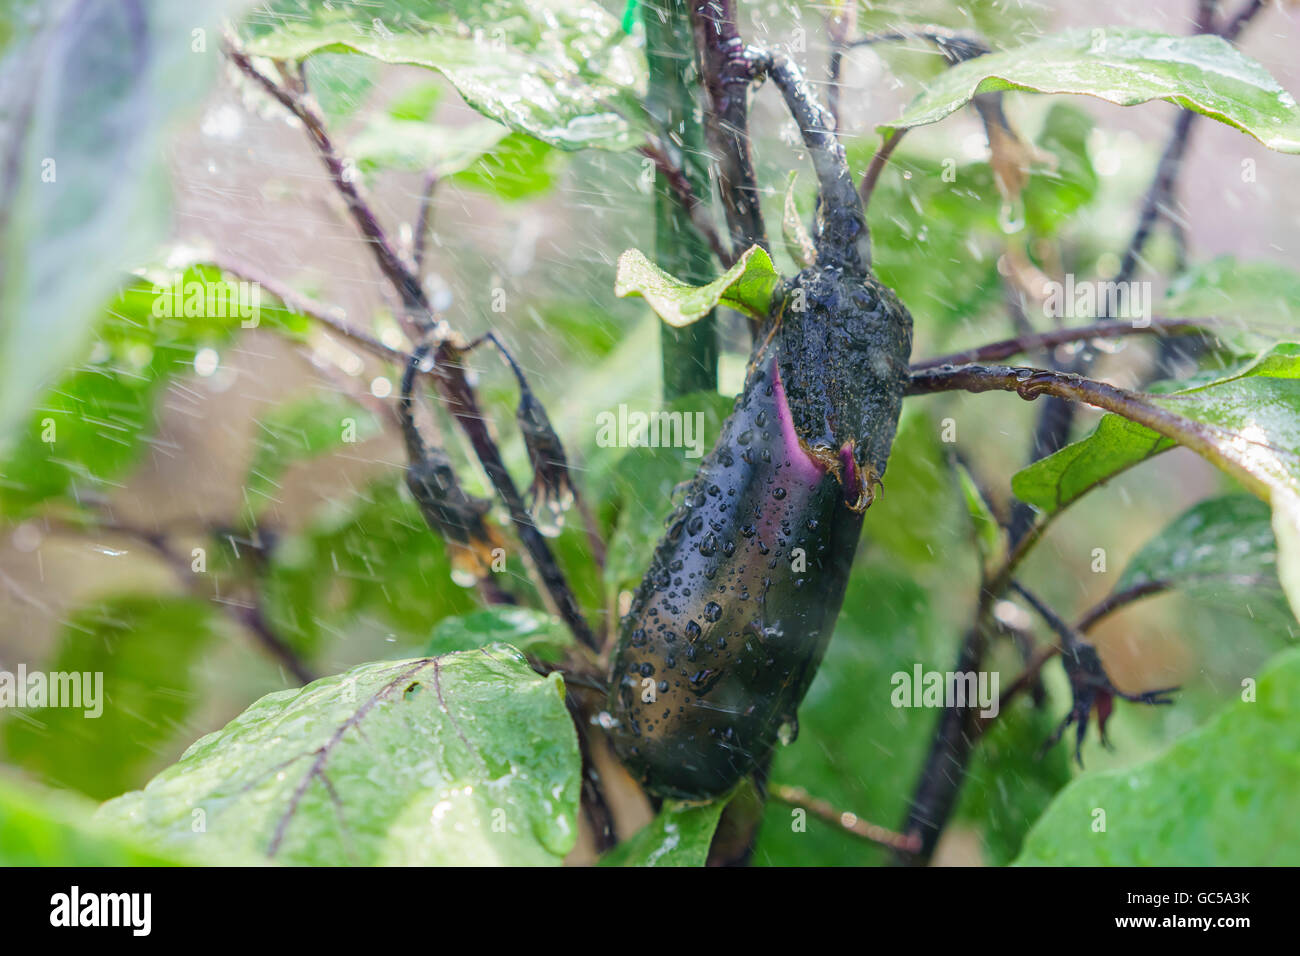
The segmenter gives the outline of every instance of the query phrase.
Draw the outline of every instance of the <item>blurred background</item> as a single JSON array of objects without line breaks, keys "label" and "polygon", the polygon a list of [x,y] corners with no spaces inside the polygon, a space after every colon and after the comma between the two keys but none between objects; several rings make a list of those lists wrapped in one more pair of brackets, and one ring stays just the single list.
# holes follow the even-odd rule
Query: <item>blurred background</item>
[{"label": "blurred background", "polygon": [[[0,754],[18,774],[103,799],[142,785],[200,735],[218,728],[262,694],[299,683],[267,633],[317,676],[364,661],[422,653],[441,618],[473,609],[476,595],[452,582],[446,556],[400,489],[401,448],[373,417],[397,388],[391,370],[338,342],[301,343],[259,328],[219,344],[179,343],[157,393],[141,399],[147,436],[133,455],[80,468],[65,495],[101,501],[122,530],[85,532],[47,508],[28,508],[16,473],[7,472],[0,530],[0,666],[107,671],[111,706],[97,722],[54,711],[0,714]],[[614,261],[625,248],[653,249],[652,180],[636,154],[563,153],[513,135],[435,191],[427,289],[466,337],[494,329],[511,345],[560,432],[611,556],[602,577],[576,519],[557,544],[590,613],[608,627],[641,569],[686,463],[667,454],[596,447],[599,412],[661,407],[657,321],[643,302],[613,296]],[[802,709],[799,739],[779,753],[772,776],[890,827],[901,821],[936,713],[888,706],[892,672],[949,668],[977,598],[978,564],[940,423],[955,422],[958,449],[1005,515],[1011,476],[1024,464],[1037,407],[1005,394],[910,398],[880,501],[872,507],[845,609],[827,659]],[[1013,335],[1005,300],[1008,242],[1083,278],[1114,274],[1177,109],[1163,102],[1125,109],[1082,98],[1007,95],[1006,112],[1022,136],[1058,158],[1023,222],[1004,207],[989,174],[984,129],[969,109],[909,135],[884,174],[870,214],[879,271],[915,315],[917,358]],[[238,259],[381,331],[393,329],[394,302],[302,132],[275,104],[229,72],[169,147],[176,246]],[[1086,772],[1141,762],[1218,710],[1271,654],[1294,640],[1294,623],[1279,593],[1209,588],[1152,599],[1112,618],[1093,634],[1114,679],[1127,690],[1182,685],[1172,708],[1118,707],[1108,753],[1089,735]],[[1069,618],[1102,598],[1134,551],[1197,500],[1233,489],[1229,479],[1181,449],[1133,469],[1071,509],[1040,544],[1023,579]],[[1196,123],[1176,196],[1191,264],[1226,256],[1296,265],[1300,221],[1294,161],[1217,122]],[[386,117],[462,130],[479,121],[451,87],[429,72],[327,53],[310,61],[308,82],[385,225],[409,244],[424,177],[399,161],[367,162]],[[1064,746],[1034,759],[1068,702],[1058,664],[1047,667],[1043,707],[1022,699],[984,743],[937,862],[998,865],[1014,857],[1024,833],[1062,783],[1078,772]],[[1186,34],[1194,12],[1191,0],[1135,3],[1004,2],[863,4],[861,29],[925,22],[980,31],[998,46],[1072,26],[1127,25]],[[925,44],[913,42],[855,50],[846,61],[840,102],[850,161],[860,174],[878,143],[873,127],[894,117],[943,63]],[[797,168],[799,208],[810,214],[812,173],[774,89],[758,92],[751,127],[770,229],[778,225],[789,172]],[[773,804],[757,850],[757,863],[878,863],[884,854],[814,821],[806,834],[791,832],[788,807]],[[772,45],[804,41],[807,72],[823,93],[827,58],[824,10],[815,4],[742,3],[742,34]],[[1240,43],[1288,89],[1300,92],[1294,6],[1285,3],[1262,12]],[[482,395],[522,480],[526,459],[513,424],[515,387],[501,361],[486,352],[474,360]],[[1132,338],[1097,358],[1094,374],[1128,387],[1147,381],[1156,347]],[[342,401],[361,419],[360,442],[315,453],[310,426]],[[722,393],[738,391],[748,347],[742,318],[723,315]],[[1180,252],[1165,229],[1147,254],[1157,312]],[[185,566],[204,547],[209,570],[196,588],[156,544],[160,537]],[[1014,647],[994,651],[1005,683],[1020,669]],[[946,158],[958,163],[955,185],[936,175]],[[1083,410],[1075,433],[1086,434],[1098,417]],[[484,482],[465,464],[460,473],[480,493]],[[527,594],[523,568],[511,565],[514,585]],[[1095,571],[1095,549],[1105,549],[1106,571]],[[777,268],[796,271],[780,247]]]}]

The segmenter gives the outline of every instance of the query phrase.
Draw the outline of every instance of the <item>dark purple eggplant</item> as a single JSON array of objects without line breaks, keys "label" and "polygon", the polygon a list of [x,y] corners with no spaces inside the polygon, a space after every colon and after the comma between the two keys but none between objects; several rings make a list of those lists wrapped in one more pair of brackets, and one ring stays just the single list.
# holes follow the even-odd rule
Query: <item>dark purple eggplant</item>
[{"label": "dark purple eggplant", "polygon": [[620,758],[652,794],[701,800],[726,792],[772,751],[784,725],[795,728],[797,708],[816,674],[839,613],[866,509],[885,469],[908,376],[912,318],[894,295],[866,272],[837,263],[803,271],[786,286],[772,333],[756,345],[742,395],[668,525],[622,625],[612,666],[609,711],[616,722],[611,735]]}]

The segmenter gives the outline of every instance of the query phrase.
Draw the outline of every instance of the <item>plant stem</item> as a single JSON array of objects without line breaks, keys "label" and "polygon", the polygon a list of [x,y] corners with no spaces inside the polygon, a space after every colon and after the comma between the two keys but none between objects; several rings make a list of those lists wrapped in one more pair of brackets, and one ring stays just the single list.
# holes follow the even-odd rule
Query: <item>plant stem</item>
[{"label": "plant stem", "polygon": [[[642,3],[642,17],[646,32],[646,51],[650,74],[646,107],[655,123],[664,133],[657,149],[643,150],[655,163],[655,259],[660,268],[693,284],[703,284],[713,278],[711,251],[725,264],[730,257],[709,222],[706,234],[701,235],[701,217],[707,218],[709,174],[704,159],[703,130],[697,118],[689,0],[659,0]],[[666,403],[694,391],[716,391],[717,383],[718,342],[716,312],[711,311],[696,322],[677,330],[660,322],[663,396]],[[673,153],[682,158],[674,164]]]},{"label": "plant stem", "polygon": [[[598,652],[600,646],[545,538],[538,531],[503,461],[449,334],[441,337],[437,353],[438,363],[434,378],[447,408],[465,433],[479,461],[510,514],[530,566],[540,582],[548,605],[566,624],[579,642]],[[325,129],[323,120],[307,103],[300,91],[283,87],[257,70],[246,56],[228,39],[224,51],[241,71],[256,82],[303,123],[336,189],[343,197],[379,267],[399,295],[411,322],[420,330],[434,330],[435,318],[414,270],[399,257],[375,215],[351,181]]]},{"label": "plant stem", "polygon": [[1148,335],[1194,334],[1214,325],[1214,319],[1180,318],[1152,318],[1147,326],[1135,326],[1131,320],[1115,320],[1099,322],[1089,326],[1063,328],[1041,333],[1035,332],[986,344],[978,347],[918,361],[910,366],[913,372],[949,365],[958,365],[974,362],[999,361],[1022,353],[1054,348],[1063,344],[1102,338],[1114,338],[1135,335]]},{"label": "plant stem", "polygon": [[853,835],[876,844],[904,853],[915,852],[919,847],[919,839],[900,834],[862,819],[852,812],[837,809],[828,801],[814,797],[802,788],[784,785],[772,785],[768,791],[771,798],[787,805],[807,810],[824,821]]},{"label": "plant stem", "polygon": [[758,188],[750,151],[751,145],[748,131],[749,89],[758,72],[752,52],[739,37],[734,0],[691,0],[691,15],[697,49],[700,55],[702,80],[711,106],[705,113],[708,138],[717,157],[716,166],[733,249],[740,253],[756,243],[770,252],[760,205]]}]

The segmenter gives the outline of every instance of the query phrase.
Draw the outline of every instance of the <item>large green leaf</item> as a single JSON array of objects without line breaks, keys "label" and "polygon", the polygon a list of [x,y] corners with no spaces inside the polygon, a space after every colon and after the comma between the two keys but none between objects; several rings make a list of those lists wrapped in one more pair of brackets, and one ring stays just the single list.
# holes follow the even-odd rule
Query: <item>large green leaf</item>
[{"label": "large green leaf", "polygon": [[716,279],[702,286],[694,286],[664,272],[636,249],[627,250],[619,258],[614,292],[619,296],[638,295],[646,299],[655,312],[670,326],[678,328],[691,324],[719,305],[727,306],[756,319],[766,319],[772,308],[774,295],[780,279],[767,252],[761,246],[753,246],[744,252],[733,266]]},{"label": "large green leaf", "polygon": [[146,787],[105,804],[96,817],[128,837],[208,860],[257,857],[294,864],[543,865],[559,863],[576,841],[580,767],[576,736],[564,702],[564,685],[558,674],[539,677],[516,649],[501,644],[441,657],[371,663],[298,689],[265,696],[220,731],[204,737]]},{"label": "large green leaf", "polygon": [[[1259,679],[1255,699],[1237,702],[1204,727],[1182,738],[1163,754],[1138,767],[1083,775],[1063,790],[1027,837],[1018,863],[1026,865],[1148,866],[1153,865],[1228,866],[1293,865],[1300,860],[1300,819],[1294,812],[1295,795],[1300,789],[1300,649],[1283,652]],[[1104,812],[1104,831],[1100,830],[1099,810]]]},{"label": "large green leaf", "polygon": [[45,667],[51,673],[97,675],[102,686],[97,702],[98,716],[89,716],[86,708],[49,707],[10,712],[2,726],[6,757],[50,783],[72,788],[102,800],[142,783],[159,764],[157,753],[172,744],[198,701],[193,676],[201,653],[215,632],[211,604],[182,597],[117,595],[79,610],[69,618],[60,635],[58,651]]},{"label": "large green leaf", "polygon": [[1241,481],[1251,491],[1271,503],[1278,548],[1279,576],[1294,611],[1300,614],[1300,343],[1282,343],[1260,354],[1254,361],[1223,377],[1171,393],[1140,397],[1139,403],[1163,416],[1149,427],[1131,422],[1116,423],[1108,415],[1090,436],[1022,470],[1013,478],[1013,491],[1023,500],[1049,513],[1063,507],[1099,483],[1177,442],[1188,446]]},{"label": "large green leaf", "polygon": [[61,866],[91,867],[152,866],[172,865],[182,862],[128,841],[92,820],[97,805],[77,795],[21,784],[0,776],[0,866],[10,867]]},{"label": "large green leaf", "polygon": [[451,82],[471,106],[500,123],[562,149],[592,147],[619,150],[635,147],[642,141],[640,98],[645,86],[645,60],[632,38],[623,33],[617,20],[590,0],[343,0],[328,4],[295,0],[274,0],[247,19],[242,29],[249,54],[299,61],[318,52],[355,52],[392,64],[409,64],[437,70]]},{"label": "large green leaf", "polygon": [[723,798],[703,805],[694,805],[676,801],[667,801],[653,821],[601,858],[600,866],[674,867],[701,867],[706,864],[711,843],[727,800]]},{"label": "large green leaf", "polygon": [[1191,109],[1248,133],[1270,148],[1286,152],[1300,152],[1300,112],[1293,97],[1274,80],[1263,67],[1215,35],[1175,36],[1137,29],[1100,27],[1074,30],[1036,40],[1017,48],[968,60],[941,74],[909,105],[900,118],[879,128],[882,135],[939,121],[966,104],[977,94],[1003,90],[1091,95],[1127,107],[1160,98]]},{"label": "large green leaf", "polygon": [[[40,392],[85,344],[87,331],[122,272],[146,259],[169,227],[162,164],[164,135],[177,117],[202,102],[219,56],[215,22],[232,4],[226,0],[180,4],[151,0],[128,5],[112,0],[89,0],[79,4],[48,4],[39,14],[43,28],[13,46],[0,69],[0,306],[0,444],[21,421]],[[201,34],[206,51],[194,50]]]},{"label": "large green leaf", "polygon": [[[211,266],[196,266],[177,272],[151,271],[127,284],[102,310],[91,347],[82,362],[69,370],[43,397],[0,460],[0,513],[17,517],[60,495],[70,506],[111,487],[139,457],[153,427],[155,406],[166,385],[176,377],[195,370],[196,358],[203,349],[220,349],[246,321],[295,333],[305,330],[307,319],[264,301],[250,286],[242,293]],[[246,305],[247,319],[230,303]]]}]

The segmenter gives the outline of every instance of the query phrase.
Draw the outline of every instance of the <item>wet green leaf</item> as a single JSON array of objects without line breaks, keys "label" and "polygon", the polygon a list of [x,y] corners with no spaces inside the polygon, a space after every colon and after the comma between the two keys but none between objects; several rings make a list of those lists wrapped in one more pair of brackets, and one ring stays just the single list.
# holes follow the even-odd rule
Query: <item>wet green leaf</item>
[{"label": "wet green leaf", "polygon": [[[104,804],[96,819],[129,837],[208,860],[257,857],[292,864],[557,865],[576,843],[581,761],[559,674],[538,677],[515,648],[500,644],[437,658],[370,663],[301,688],[265,696],[220,731],[204,737],[145,788]],[[195,811],[202,811],[204,829],[194,827]]]},{"label": "wet green leaf", "polygon": [[1027,226],[1036,234],[1053,235],[1073,221],[1076,213],[1092,201],[1098,191],[1099,179],[1089,156],[1087,142],[1095,123],[1087,112],[1067,103],[1055,103],[1048,112],[1043,128],[1036,140],[1039,149],[1054,159],[1052,167],[1035,167],[1022,193]]},{"label": "wet green leaf", "polygon": [[1205,581],[1232,581],[1247,587],[1276,586],[1276,548],[1268,504],[1248,495],[1228,495],[1200,502],[1179,516],[1141,549],[1128,563],[1115,586],[1116,592],[1155,582],[1170,582],[1180,585],[1192,586]]},{"label": "wet green leaf", "polygon": [[[1179,740],[1163,754],[1138,767],[1083,775],[1063,790],[1028,835],[1018,865],[1151,866],[1252,866],[1293,864],[1300,855],[1300,819],[1292,812],[1295,794],[1300,787],[1300,649],[1284,651],[1259,678],[1255,699],[1237,702],[1205,726]],[[1099,826],[1098,811],[1104,811],[1104,831]]]},{"label": "wet green leaf", "polygon": [[1091,95],[1126,107],[1162,98],[1244,131],[1275,151],[1300,152],[1300,115],[1294,99],[1256,62],[1216,35],[1176,36],[1136,29],[1099,27],[1073,30],[1036,40],[1014,49],[979,57],[954,67],[933,80],[896,121],[879,127],[881,134],[937,122],[969,102],[976,94],[1004,90]]},{"label": "wet green leaf", "polygon": [[1175,443],[1143,426],[1116,415],[1106,415],[1088,437],[1026,467],[1013,476],[1012,490],[1019,499],[1048,514],[1063,509],[1094,488],[1157,453],[1174,447]]},{"label": "wet green leaf", "polygon": [[701,867],[705,865],[712,840],[727,800],[723,798],[707,804],[694,805],[676,801],[667,801],[656,817],[642,829],[601,858],[601,866],[674,867]]},{"label": "wet green leaf", "polygon": [[707,314],[718,305],[727,306],[756,319],[766,318],[773,307],[772,298],[781,279],[766,251],[757,245],[744,252],[734,265],[718,278],[703,286],[693,286],[665,273],[636,249],[626,250],[619,259],[614,293],[619,296],[638,295],[645,298],[655,312],[670,326],[678,328],[688,325]]},{"label": "wet green leaf", "polygon": [[467,168],[509,135],[509,131],[498,124],[483,120],[454,128],[438,125],[422,120],[397,119],[380,113],[373,117],[363,130],[349,142],[349,154],[361,170],[370,172],[381,169],[396,169],[412,171],[426,171],[444,179]]},{"label": "wet green leaf", "polygon": [[639,102],[645,86],[645,60],[633,39],[622,32],[617,20],[595,3],[579,0],[375,0],[363,3],[344,0],[327,5],[297,0],[274,0],[244,22],[243,31],[247,53],[297,61],[320,52],[362,54],[390,64],[407,64],[433,69],[445,76],[473,108],[502,124],[562,149],[596,148],[622,150],[641,144]]},{"label": "wet green leaf", "polygon": [[1099,483],[1177,442],[1188,446],[1242,482],[1245,487],[1273,505],[1273,526],[1278,541],[1280,577],[1294,611],[1300,614],[1300,578],[1294,572],[1300,557],[1300,408],[1300,343],[1282,343],[1260,354],[1254,361],[1227,375],[1173,392],[1146,396],[1142,403],[1177,416],[1161,425],[1161,432],[1108,414],[1091,435],[1018,472],[1011,487],[1019,498],[1047,512],[1059,510]]}]

